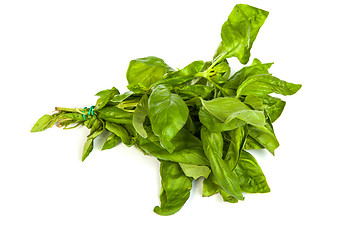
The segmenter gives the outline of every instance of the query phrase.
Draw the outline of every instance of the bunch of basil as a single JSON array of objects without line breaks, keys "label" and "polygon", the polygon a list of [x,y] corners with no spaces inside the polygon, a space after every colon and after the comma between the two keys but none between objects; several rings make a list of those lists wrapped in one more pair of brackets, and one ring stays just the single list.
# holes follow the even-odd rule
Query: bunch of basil
[{"label": "bunch of basil", "polygon": [[251,65],[244,67],[230,77],[231,70],[226,58],[235,57],[243,64],[247,64],[250,57],[250,50],[255,39],[269,12],[248,5],[240,4],[235,6],[221,30],[221,42],[212,61],[195,61],[180,70],[174,70],[161,59],[156,57],[139,58],[131,61],[126,74],[129,91],[121,94],[116,88],[99,91],[96,105],[90,109],[74,108],[56,108],[57,112],[40,118],[33,128],[32,132],[42,131],[56,124],[67,129],[82,125],[90,129],[83,151],[83,161],[93,149],[94,139],[106,131],[109,135],[102,147],[103,150],[113,148],[121,142],[130,147],[134,145],[145,153],[154,156],[160,161],[161,189],[160,197],[161,205],[154,208],[155,213],[162,215],[171,215],[180,210],[189,197],[193,180],[203,178],[203,196],[210,196],[219,192],[225,201],[234,202],[244,199],[243,192],[252,193],[263,193],[271,191],[264,175],[256,160],[247,150],[254,149],[265,149],[274,155],[274,150],[279,146],[272,124],[281,114],[285,106],[284,100],[268,95],[272,93],[287,95],[292,95],[300,89],[301,85],[287,82],[272,76],[268,71],[272,63],[263,64],[258,59],[254,59]]}]

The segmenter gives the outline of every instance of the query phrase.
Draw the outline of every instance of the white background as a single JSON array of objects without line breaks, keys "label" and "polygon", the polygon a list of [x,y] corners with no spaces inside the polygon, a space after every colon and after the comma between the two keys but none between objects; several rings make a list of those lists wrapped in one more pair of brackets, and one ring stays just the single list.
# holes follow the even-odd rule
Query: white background
[{"label": "white background", "polygon": [[[206,1],[202,0],[164,1],[23,1],[9,0],[0,2],[0,84],[1,88],[0,137],[0,240],[21,239],[108,239],[226,239],[359,239],[360,210],[359,205],[360,164],[359,149],[359,61],[360,49],[358,1],[268,1]],[[245,201],[236,204],[224,203],[219,196],[201,197],[201,181],[195,184],[190,198],[182,210],[173,216],[161,217],[151,211],[159,203],[158,195],[160,190],[159,164],[156,159],[144,155],[136,149],[122,146],[106,151],[100,151],[100,140],[86,162],[81,162],[81,152],[88,130],[84,128],[66,131],[56,128],[35,134],[29,132],[32,126],[42,114],[51,113],[55,106],[70,107],[92,106],[97,98],[93,95],[100,90],[114,87],[126,92],[126,69],[131,59],[153,55],[160,57],[174,68],[180,68],[195,60],[210,60],[220,40],[221,26],[236,3],[246,3],[270,11],[269,15],[254,44],[251,55],[265,62],[276,62],[270,70],[274,75],[289,82],[300,83],[304,86],[296,95],[285,98],[287,105],[282,117],[273,125],[281,146],[275,151],[275,157],[261,151],[255,153],[272,190],[269,194],[246,195]],[[232,65],[236,71],[242,66],[231,58]]]}]

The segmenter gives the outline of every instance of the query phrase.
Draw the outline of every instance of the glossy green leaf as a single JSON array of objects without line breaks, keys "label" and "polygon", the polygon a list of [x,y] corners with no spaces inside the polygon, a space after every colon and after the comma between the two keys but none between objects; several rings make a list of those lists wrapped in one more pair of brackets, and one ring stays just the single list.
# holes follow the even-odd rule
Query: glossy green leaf
[{"label": "glossy green leaf", "polygon": [[214,90],[214,87],[210,86],[200,85],[186,85],[179,89],[179,94],[180,96],[189,97],[199,97],[204,98],[208,97],[210,93]]},{"label": "glossy green leaf", "polygon": [[229,166],[230,169],[233,170],[237,164],[239,159],[241,150],[244,148],[245,142],[247,138],[248,132],[248,127],[245,123],[245,125],[239,127],[231,131],[227,132],[230,138],[230,141],[229,146],[227,152],[225,156],[225,160]]},{"label": "glossy green leaf", "polygon": [[121,143],[121,138],[116,135],[117,134],[111,133],[107,138],[105,141],[101,150],[105,150],[114,148],[116,146]]},{"label": "glossy green leaf", "polygon": [[154,212],[160,215],[166,216],[171,215],[179,211],[184,205],[190,196],[190,192],[192,187],[192,179],[186,176],[183,172],[181,168],[178,163],[162,161],[160,167],[161,183],[161,187],[160,197],[161,205],[154,208]]},{"label": "glossy green leaf", "polygon": [[259,143],[267,149],[270,153],[274,155],[275,148],[276,149],[279,145],[279,143],[276,137],[273,132],[272,132],[267,128],[263,126],[264,127],[249,126],[249,129],[248,134],[253,138]]},{"label": "glossy green leaf", "polygon": [[84,161],[86,159],[93,149],[93,143],[94,139],[92,138],[88,138],[84,145],[82,155],[82,161]]},{"label": "glossy green leaf", "polygon": [[223,25],[221,31],[221,35],[222,41],[228,57],[237,57],[242,64],[246,64],[250,57],[250,50],[257,35],[260,29],[268,15],[268,12],[245,4],[239,4],[234,7],[227,20]]},{"label": "glossy green leaf", "polygon": [[241,95],[251,95],[249,94],[260,96],[265,96],[271,93],[275,93],[285,95],[290,95],[294,94],[301,88],[301,84],[295,84],[284,81],[277,78],[269,74],[263,74],[259,75],[255,75],[248,78],[239,86],[236,93],[238,98]]},{"label": "glossy green leaf", "polygon": [[154,89],[149,98],[148,104],[149,114],[149,118],[151,123],[152,129],[155,135],[159,136],[161,145],[171,153],[174,149],[174,145],[170,142],[185,124],[187,120],[189,114],[189,110],[187,106],[180,96],[176,94],[171,93],[165,86],[159,85]]},{"label": "glossy green leaf", "polygon": [[203,181],[203,185],[202,196],[204,197],[208,197],[213,195],[219,192],[220,192],[220,187],[217,183],[215,177],[213,173],[210,173],[208,177],[209,178],[204,179]]},{"label": "glossy green leaf", "polygon": [[261,168],[254,157],[248,152],[242,150],[240,159],[234,171],[237,175],[240,181],[241,187],[244,192],[253,193],[265,193],[270,192],[270,188],[262,171]]},{"label": "glossy green leaf", "polygon": [[116,135],[121,138],[122,142],[126,145],[129,146],[133,145],[133,141],[132,141],[131,137],[128,132],[122,125],[114,123],[108,122],[106,122],[105,128],[110,132],[115,134]]},{"label": "glossy green leaf", "polygon": [[218,132],[229,131],[237,128],[247,123],[238,118],[234,118],[229,121],[225,122],[223,122],[219,120],[202,107],[199,111],[199,114],[198,112],[200,122],[209,129],[214,132]]},{"label": "glossy green leaf", "polygon": [[239,200],[243,200],[243,197],[239,182],[236,176],[232,171],[226,162],[222,159],[223,149],[223,139],[221,133],[215,133],[210,131],[204,127],[202,127],[201,132],[201,138],[203,145],[204,151],[210,163],[211,170],[214,175],[216,180],[221,187],[229,194],[235,198]]},{"label": "glossy green leaf", "polygon": [[223,122],[228,122],[236,118],[240,119],[250,124],[257,126],[263,126],[265,123],[265,118],[263,112],[255,110],[250,109],[247,105],[237,99],[229,97],[223,97],[221,98],[216,98],[212,100],[208,101],[202,100],[203,107],[211,114],[218,119]]},{"label": "glossy green leaf", "polygon": [[129,112],[123,110],[115,106],[107,106],[97,111],[97,113],[98,117],[108,122],[109,122],[120,124],[132,124],[132,122],[133,114]]},{"label": "glossy green leaf", "polygon": [[143,58],[139,58],[131,61],[127,70],[126,77],[129,84],[134,84],[141,83],[144,87],[149,87],[153,84],[162,79],[166,73],[171,69],[162,59],[151,56]]},{"label": "glossy green leaf", "polygon": [[134,112],[133,117],[132,123],[134,128],[137,132],[139,134],[144,138],[148,137],[147,136],[147,134],[145,130],[143,125],[146,118],[148,114],[148,99],[147,95],[143,95],[143,96],[137,105]]},{"label": "glossy green leaf", "polygon": [[43,131],[49,128],[53,125],[55,120],[54,116],[46,114],[47,115],[43,115],[35,124],[31,130],[31,132],[38,132]]},{"label": "glossy green leaf", "polygon": [[270,96],[264,96],[260,98],[272,123],[276,121],[280,116],[285,108],[286,102],[278,98]]},{"label": "glossy green leaf", "polygon": [[126,92],[122,94],[117,94],[110,100],[115,103],[120,103],[127,99],[136,93],[133,93],[135,92],[129,91],[127,92]]},{"label": "glossy green leaf", "polygon": [[255,58],[250,66],[247,66],[242,68],[231,76],[228,81],[224,84],[224,88],[228,88],[230,89],[237,90],[240,85],[244,81],[248,78],[255,75],[269,74],[269,73],[268,69],[274,64],[272,63],[267,63],[263,64],[259,59]]},{"label": "glossy green leaf", "polygon": [[207,178],[211,172],[211,170],[206,166],[201,166],[192,164],[180,163],[179,164],[185,175],[192,178],[196,180],[197,179],[201,177]]},{"label": "glossy green leaf", "polygon": [[96,94],[96,96],[99,96],[99,99],[98,99],[94,109],[97,110],[102,108],[106,106],[106,105],[115,95],[119,94],[119,92],[114,86],[112,89],[108,89],[101,91]]},{"label": "glossy green leaf", "polygon": [[160,145],[160,143],[158,139],[155,135],[151,133],[151,128],[148,132],[148,136],[146,139],[139,137],[139,146],[144,152],[153,156],[164,160],[190,164],[195,165],[202,165],[209,166],[209,162],[204,152],[203,147],[201,141],[184,128],[174,137],[173,141],[175,149],[172,153],[170,153]]}]

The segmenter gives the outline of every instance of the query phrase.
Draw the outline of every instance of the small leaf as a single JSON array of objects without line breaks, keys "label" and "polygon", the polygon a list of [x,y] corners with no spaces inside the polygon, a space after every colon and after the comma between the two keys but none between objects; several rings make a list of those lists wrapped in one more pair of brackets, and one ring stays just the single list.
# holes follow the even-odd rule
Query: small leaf
[{"label": "small leaf", "polygon": [[186,176],[194,178],[195,180],[201,177],[207,178],[211,172],[211,170],[206,166],[192,165],[194,164],[179,163],[179,164]]},{"label": "small leaf", "polygon": [[116,135],[117,134],[111,133],[104,143],[102,149],[100,150],[105,150],[110,149],[116,146],[121,143],[121,138]]},{"label": "small leaf", "polygon": [[88,138],[84,145],[82,155],[82,161],[84,161],[86,159],[93,149],[93,138]]},{"label": "small leaf", "polygon": [[192,187],[192,179],[186,176],[183,172],[181,168],[178,163],[162,161],[160,166],[161,184],[162,188],[161,189],[160,197],[161,205],[155,207],[153,211],[158,214],[164,216],[171,215],[179,211],[184,205],[188,199],[190,195],[190,191]]},{"label": "small leaf", "polygon": [[132,146],[133,144],[133,142],[128,132],[122,125],[114,123],[108,122],[106,122],[105,128],[112,133],[113,133],[119,137],[120,137],[123,143],[128,146]]},{"label": "small leaf", "polygon": [[147,136],[147,134],[145,130],[143,125],[146,118],[148,114],[148,98],[146,94],[140,99],[140,100],[135,109],[132,122],[133,126],[137,132],[139,134],[144,138],[148,137]]},{"label": "small leaf", "polygon": [[38,132],[43,131],[49,128],[54,124],[55,118],[51,115],[44,115],[37,121],[31,130],[31,132]]}]

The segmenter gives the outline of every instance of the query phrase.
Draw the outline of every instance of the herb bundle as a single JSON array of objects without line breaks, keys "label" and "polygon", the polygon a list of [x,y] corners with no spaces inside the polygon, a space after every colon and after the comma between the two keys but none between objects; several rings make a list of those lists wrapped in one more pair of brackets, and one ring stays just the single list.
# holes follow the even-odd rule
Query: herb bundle
[{"label": "herb bundle", "polygon": [[250,65],[244,67],[231,76],[228,58],[235,57],[244,65],[249,61],[251,47],[269,12],[244,4],[237,4],[221,28],[221,42],[217,49],[212,61],[194,61],[182,69],[174,70],[161,59],[153,56],[131,60],[126,75],[129,91],[121,93],[115,88],[103,90],[95,95],[99,97],[95,105],[90,108],[65,108],[57,107],[55,114],[42,116],[30,131],[37,132],[45,130],[55,125],[68,129],[85,125],[90,131],[83,149],[82,162],[93,149],[94,141],[100,134],[108,134],[107,140],[103,143],[102,150],[113,148],[122,143],[129,147],[135,146],[146,154],[156,157],[160,162],[161,187],[160,198],[161,205],[154,208],[154,212],[160,215],[170,215],[178,212],[189,198],[193,181],[203,177],[203,196],[210,196],[219,192],[225,201],[234,203],[244,199],[243,193],[265,193],[270,191],[265,177],[258,163],[248,150],[255,149],[265,149],[272,154],[279,145],[272,123],[280,116],[285,106],[285,101],[269,94],[293,95],[300,89],[301,85],[287,82],[275,77],[268,71],[273,63],[261,63],[256,57]]}]

